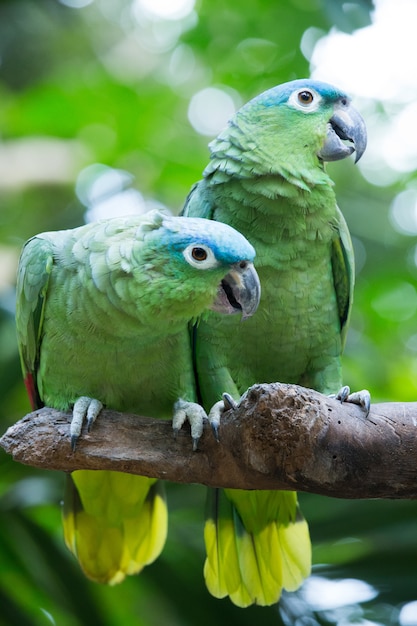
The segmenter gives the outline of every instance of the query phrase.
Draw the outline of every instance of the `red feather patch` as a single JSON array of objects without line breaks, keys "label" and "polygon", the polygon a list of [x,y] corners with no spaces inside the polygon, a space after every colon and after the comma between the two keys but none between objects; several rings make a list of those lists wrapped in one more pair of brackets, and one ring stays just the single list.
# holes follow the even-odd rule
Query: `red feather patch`
[{"label": "red feather patch", "polygon": [[24,378],[24,382],[29,398],[32,409],[34,410],[42,406],[36,384],[32,373],[28,372]]}]

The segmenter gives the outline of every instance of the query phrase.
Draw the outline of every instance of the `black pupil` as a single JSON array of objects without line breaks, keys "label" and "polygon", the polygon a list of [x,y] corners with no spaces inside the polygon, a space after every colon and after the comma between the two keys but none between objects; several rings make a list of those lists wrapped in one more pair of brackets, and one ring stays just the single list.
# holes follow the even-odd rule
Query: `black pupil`
[{"label": "black pupil", "polygon": [[192,256],[195,260],[200,261],[204,261],[207,257],[207,253],[205,249],[204,248],[194,247],[192,251]]},{"label": "black pupil", "polygon": [[310,103],[313,99],[312,95],[311,93],[307,91],[304,91],[299,94],[299,99],[305,103]]}]

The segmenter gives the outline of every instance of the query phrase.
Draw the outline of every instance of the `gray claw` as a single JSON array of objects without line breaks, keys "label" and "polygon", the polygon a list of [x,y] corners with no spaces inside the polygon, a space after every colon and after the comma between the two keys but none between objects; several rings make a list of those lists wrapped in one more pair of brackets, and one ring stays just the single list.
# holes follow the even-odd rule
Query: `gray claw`
[{"label": "gray claw", "polygon": [[208,420],[215,438],[218,443],[219,441],[219,428],[222,415],[225,409],[225,403],[224,398],[214,404],[210,411],[208,415]]},{"label": "gray claw", "polygon": [[346,385],[341,388],[338,392],[335,397],[338,400],[342,403],[348,400],[348,399],[350,392],[350,387]]},{"label": "gray claw", "polygon": [[85,418],[87,421],[87,430],[90,432],[92,425],[98,416],[103,407],[102,403],[96,399],[85,396],[81,396],[74,402],[73,413],[70,427],[71,447],[74,452],[75,450],[78,439],[81,434],[82,426]]},{"label": "gray claw", "polygon": [[237,408],[238,404],[229,393],[222,393],[222,399],[214,404],[210,411],[208,415],[208,420],[211,426],[215,438],[219,443],[219,429],[221,418],[224,412],[229,410],[233,410]]},{"label": "gray claw", "polygon": [[369,391],[365,389],[357,392],[350,393],[350,389],[349,386],[343,386],[336,395],[331,395],[342,403],[347,402],[355,404],[359,406],[364,410],[366,417],[369,415],[371,404],[371,397]]},{"label": "gray claw", "polygon": [[238,403],[235,401],[231,395],[226,392],[222,394],[222,396],[224,404],[224,409],[225,411],[230,410],[234,410],[238,407]]},{"label": "gray claw", "polygon": [[212,431],[217,442],[219,442],[220,441],[219,436],[219,424],[212,423],[211,425]]},{"label": "gray claw", "polygon": [[191,427],[192,447],[193,451],[197,451],[199,440],[203,432],[203,425],[207,417],[205,410],[198,404],[193,402],[189,402],[179,398],[174,405],[172,424],[174,437],[176,438],[179,431],[184,423],[188,421]]},{"label": "gray claw", "polygon": [[371,397],[369,391],[365,389],[349,394],[347,401],[356,404],[361,407],[364,411],[367,417],[370,411],[371,401]]}]

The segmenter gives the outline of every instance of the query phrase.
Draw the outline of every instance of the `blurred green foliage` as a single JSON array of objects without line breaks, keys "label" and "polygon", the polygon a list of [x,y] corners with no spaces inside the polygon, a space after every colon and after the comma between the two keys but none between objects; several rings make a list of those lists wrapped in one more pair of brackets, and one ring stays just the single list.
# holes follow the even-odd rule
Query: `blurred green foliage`
[{"label": "blurred green foliage", "polygon": [[[14,329],[14,277],[20,247],[27,238],[40,231],[81,225],[86,208],[76,195],[77,175],[87,166],[99,163],[133,174],[133,185],[147,202],[159,202],[178,212],[192,184],[198,179],[207,160],[207,136],[199,135],[189,123],[187,112],[191,97],[203,87],[216,86],[231,94],[237,104],[278,83],[309,74],[309,66],[299,47],[304,32],[313,27],[324,34],[333,26],[348,33],[369,23],[371,2],[326,0],[200,0],[183,19],[155,19],[140,10],[140,3],[127,0],[4,0],[0,1],[0,376],[2,431],[30,410],[21,379]],[[416,509],[414,502],[348,502],[301,494],[302,508],[310,523],[314,549],[315,574],[330,579],[362,579],[378,591],[374,600],[321,612],[308,603],[302,593],[284,595],[279,608],[237,610],[229,601],[216,601],[207,594],[202,578],[204,489],[198,486],[169,485],[170,527],[168,543],[160,559],[138,576],[113,589],[87,582],[63,545],[60,523],[62,476],[17,465],[1,452],[0,497],[0,624],[5,626],[80,625],[124,626],[240,624],[293,624],[300,625],[364,623],[396,624],[400,605],[416,599],[417,544]],[[400,175],[393,184],[377,187],[370,185],[350,161],[330,166],[340,204],[354,236],[358,267],[355,305],[345,358],[345,379],[355,390],[367,386],[376,400],[415,400],[417,394],[416,269],[413,238],[396,232],[388,219],[390,203],[406,182]],[[416,176],[408,173],[407,183]]]}]

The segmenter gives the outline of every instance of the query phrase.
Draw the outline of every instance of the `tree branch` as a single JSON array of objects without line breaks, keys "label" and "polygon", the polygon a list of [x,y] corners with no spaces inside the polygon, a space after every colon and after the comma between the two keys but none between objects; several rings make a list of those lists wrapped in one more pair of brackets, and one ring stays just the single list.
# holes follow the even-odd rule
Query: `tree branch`
[{"label": "tree branch", "polygon": [[185,427],[174,440],[170,422],[104,410],[89,434],[83,434],[73,454],[70,445],[69,427],[71,415],[47,408],[29,414],[9,429],[0,440],[1,446],[19,462],[40,468],[68,471],[79,469],[106,469],[150,476],[185,483],[201,483],[209,486],[252,489],[278,489],[303,491],[344,498],[417,498],[417,403],[385,403],[373,405],[367,418],[360,407],[336,401],[309,389],[294,385],[274,383],[252,386],[238,408],[225,414],[220,429],[220,444],[216,441],[207,424],[196,452],[192,452],[191,438]]}]

